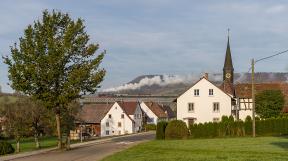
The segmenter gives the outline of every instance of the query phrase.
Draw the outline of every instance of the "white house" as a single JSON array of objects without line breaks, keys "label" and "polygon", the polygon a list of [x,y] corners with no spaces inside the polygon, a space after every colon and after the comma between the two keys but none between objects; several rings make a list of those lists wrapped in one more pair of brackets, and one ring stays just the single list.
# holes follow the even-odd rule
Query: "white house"
[{"label": "white house", "polygon": [[206,77],[203,77],[197,82],[189,89],[177,98],[177,119],[182,120],[188,124],[197,123],[212,122],[216,122],[221,121],[221,118],[223,115],[230,116],[232,111],[232,96],[226,93],[209,81]]},{"label": "white house", "polygon": [[101,121],[101,136],[119,135],[132,133],[139,132],[142,128],[142,113],[139,102],[115,102],[105,116]]},{"label": "white house", "polygon": [[157,122],[161,120],[165,120],[167,121],[175,116],[174,115],[174,114],[170,107],[153,102],[141,102],[140,106],[142,110],[145,115],[146,119],[145,119],[147,124],[157,124]]}]

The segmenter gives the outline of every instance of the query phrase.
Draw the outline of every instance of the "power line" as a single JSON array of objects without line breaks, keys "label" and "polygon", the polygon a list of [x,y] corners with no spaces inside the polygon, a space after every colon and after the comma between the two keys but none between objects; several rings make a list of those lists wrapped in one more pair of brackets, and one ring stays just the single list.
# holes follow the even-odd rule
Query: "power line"
[{"label": "power line", "polygon": [[[255,64],[260,61],[274,57],[285,53],[288,52],[288,50],[287,50],[280,52],[276,54],[265,57],[257,60],[255,60]],[[250,67],[247,73],[249,73],[251,69],[251,67]]]},{"label": "power line", "polygon": [[255,63],[259,62],[260,61],[274,57],[282,54],[288,52],[288,50],[286,50],[281,52],[280,52],[276,54],[269,56],[256,60],[255,59]]}]

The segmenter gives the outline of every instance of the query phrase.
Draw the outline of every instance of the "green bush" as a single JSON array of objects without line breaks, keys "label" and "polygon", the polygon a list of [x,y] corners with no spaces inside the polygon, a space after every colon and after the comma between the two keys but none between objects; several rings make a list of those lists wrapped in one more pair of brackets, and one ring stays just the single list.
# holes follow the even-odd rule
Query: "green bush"
[{"label": "green bush", "polygon": [[[247,117],[245,122],[241,121],[233,121],[231,117],[229,118],[225,116],[223,118],[222,116],[222,121],[218,123],[212,123],[196,124],[192,125],[189,127],[191,135],[191,138],[199,138],[224,137],[235,137],[248,136],[252,136],[252,122],[251,117]],[[258,136],[287,135],[288,133],[288,118],[286,117],[283,117],[279,118],[272,118],[268,119],[256,120],[256,135]]]},{"label": "green bush", "polygon": [[4,141],[0,141],[0,155],[2,155],[14,153],[15,150],[10,143]]},{"label": "green bush", "polygon": [[180,120],[174,120],[170,122],[169,122],[166,128],[165,133],[165,139],[184,139],[188,138],[189,134],[188,127],[187,129],[186,123]]},{"label": "green bush", "polygon": [[146,131],[151,131],[154,130],[152,131],[156,130],[156,125],[154,124],[146,124],[144,127]]},{"label": "green bush", "polygon": [[161,121],[157,123],[156,130],[156,139],[161,140],[161,139],[165,139],[165,130],[168,123],[164,121]]}]

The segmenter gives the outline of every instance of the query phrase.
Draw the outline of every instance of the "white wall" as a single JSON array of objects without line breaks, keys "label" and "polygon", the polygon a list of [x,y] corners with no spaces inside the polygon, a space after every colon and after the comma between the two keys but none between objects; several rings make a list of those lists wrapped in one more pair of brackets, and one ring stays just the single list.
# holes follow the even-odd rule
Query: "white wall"
[{"label": "white wall", "polygon": [[[126,113],[124,113],[124,112],[117,102],[114,103],[114,104],[106,115],[101,121],[101,136],[121,135],[128,133],[132,133],[134,132],[133,123]],[[109,127],[106,127],[106,122],[109,122]],[[121,122],[121,127],[118,127],[118,122]],[[109,131],[109,135],[106,135],[106,131],[108,130]],[[124,114],[124,118],[121,118],[121,114]],[[110,118],[109,119],[109,115],[110,113],[112,117]]]},{"label": "white wall", "polygon": [[[208,81],[204,78],[201,79],[201,80],[179,97],[177,99],[177,118],[178,120],[182,120],[188,123],[188,120],[183,119],[187,117],[192,117],[196,118],[195,124],[196,123],[212,122],[214,118],[218,118],[221,120],[222,115],[230,116],[231,114],[231,97],[230,97],[217,87]],[[220,112],[218,113],[213,112],[213,102],[219,102],[220,106]],[[194,103],[194,112],[189,114],[188,109],[188,103]],[[194,89],[199,89],[199,96],[194,96]],[[213,89],[213,96],[209,96],[209,89]]]},{"label": "white wall", "polygon": [[251,100],[253,99],[246,98],[248,99],[241,99],[239,114],[239,119],[243,120],[241,121],[245,121],[245,120],[247,116],[251,116],[252,118],[252,103],[248,103],[253,101]]},{"label": "white wall", "polygon": [[143,121],[142,112],[141,108],[139,103],[137,103],[137,105],[134,115],[128,115],[134,120],[135,124],[133,133],[134,132],[139,132],[142,128]]},{"label": "white wall", "polygon": [[141,102],[140,106],[144,113],[148,116],[150,120],[153,120],[150,122],[146,122],[149,124],[155,124],[156,125],[158,121],[158,117],[152,112],[144,102]]}]

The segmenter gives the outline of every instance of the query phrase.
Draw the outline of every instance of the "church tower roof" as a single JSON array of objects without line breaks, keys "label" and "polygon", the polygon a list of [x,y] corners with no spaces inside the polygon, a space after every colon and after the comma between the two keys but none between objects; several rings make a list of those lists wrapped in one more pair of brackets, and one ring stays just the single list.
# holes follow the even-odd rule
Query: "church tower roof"
[{"label": "church tower roof", "polygon": [[229,28],[228,31],[228,39],[226,52],[224,65],[223,70],[227,69],[230,70],[234,70],[233,66],[231,52],[230,47],[229,32]]}]

